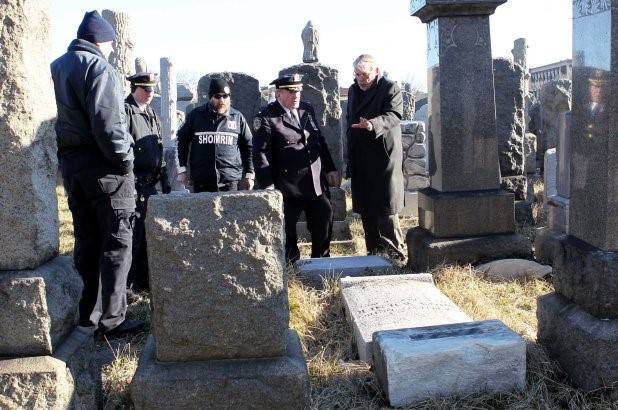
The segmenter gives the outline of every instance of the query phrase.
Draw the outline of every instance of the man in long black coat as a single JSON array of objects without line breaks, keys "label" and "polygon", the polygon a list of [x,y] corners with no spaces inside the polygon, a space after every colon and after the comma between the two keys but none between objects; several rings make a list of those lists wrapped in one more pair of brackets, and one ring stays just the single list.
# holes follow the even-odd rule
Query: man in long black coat
[{"label": "man in long black coat", "polygon": [[402,115],[403,103],[401,90],[397,84],[381,76],[380,71],[374,57],[364,54],[356,59],[353,65],[356,78],[348,92],[347,121],[349,125],[347,130],[348,148],[348,171],[351,178],[353,210],[361,215],[365,236],[366,247],[369,254],[386,252],[403,260],[405,256],[402,234],[398,217],[404,205],[403,160],[400,121]]}]

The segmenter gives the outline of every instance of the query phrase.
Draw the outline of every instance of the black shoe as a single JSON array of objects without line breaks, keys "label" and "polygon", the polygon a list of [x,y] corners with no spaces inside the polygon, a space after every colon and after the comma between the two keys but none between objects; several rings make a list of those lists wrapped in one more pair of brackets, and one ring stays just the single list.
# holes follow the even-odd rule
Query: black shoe
[{"label": "black shoe", "polygon": [[139,320],[135,320],[125,319],[121,324],[114,328],[106,332],[105,331],[105,336],[119,336],[127,334],[134,334],[139,332],[143,329],[145,325],[144,321]]}]

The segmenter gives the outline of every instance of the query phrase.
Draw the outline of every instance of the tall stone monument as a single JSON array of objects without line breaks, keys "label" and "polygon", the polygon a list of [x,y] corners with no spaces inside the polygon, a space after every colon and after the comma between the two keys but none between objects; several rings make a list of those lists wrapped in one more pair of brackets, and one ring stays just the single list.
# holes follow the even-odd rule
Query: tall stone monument
[{"label": "tall stone monument", "polygon": [[409,263],[414,270],[422,271],[442,263],[472,263],[485,258],[514,257],[528,257],[531,253],[531,245],[527,239],[515,233],[513,193],[500,189],[500,178],[492,61],[490,41],[489,17],[505,0],[457,0],[446,3],[442,0],[411,0],[411,13],[427,24],[428,58],[428,88],[430,117],[428,122],[430,187],[419,191],[419,227],[409,230],[407,236]]},{"label": "tall stone monument", "polygon": [[0,38],[0,187],[0,325],[0,407],[4,409],[39,408],[68,408],[71,403],[81,402],[85,408],[97,408],[92,389],[96,375],[83,376],[91,382],[81,383],[83,371],[94,367],[73,354],[85,344],[94,347],[92,335],[73,332],[77,319],[77,310],[82,283],[69,256],[59,256],[59,227],[56,186],[58,168],[54,130],[55,104],[49,67],[51,43],[50,38],[49,0],[34,2],[8,0],[0,3],[0,15],[5,23]]},{"label": "tall stone monument", "polygon": [[[109,59],[110,64],[115,68],[123,79],[133,74],[132,70],[134,66],[133,51],[134,47],[133,40],[132,24],[130,15],[125,12],[116,12],[111,10],[103,9],[101,16],[113,26],[116,33],[116,38],[113,43],[113,47],[114,51],[110,54]],[[130,92],[130,87],[129,82],[124,81],[125,95]]]},{"label": "tall stone monument", "polygon": [[310,19],[306,25],[301,34],[301,38],[303,42],[304,47],[303,58],[303,63],[314,63],[319,61],[317,53],[317,47],[319,43],[319,33],[313,26],[313,25]]},{"label": "tall stone monument", "polygon": [[618,130],[618,101],[614,98],[618,85],[618,41],[614,34],[618,28],[618,9],[614,2],[592,2],[573,0],[573,84],[573,93],[570,176],[570,206],[568,230],[555,247],[553,268],[555,292],[538,298],[538,338],[569,376],[573,383],[586,391],[614,385],[618,382],[618,194],[615,187],[618,180],[618,146],[614,138]]}]

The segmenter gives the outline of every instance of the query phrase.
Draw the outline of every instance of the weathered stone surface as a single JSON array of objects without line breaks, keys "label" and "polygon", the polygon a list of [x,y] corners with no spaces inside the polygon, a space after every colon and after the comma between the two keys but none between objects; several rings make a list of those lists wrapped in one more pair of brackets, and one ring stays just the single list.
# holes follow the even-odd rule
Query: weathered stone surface
[{"label": "weathered stone surface", "polygon": [[558,137],[558,125],[560,113],[571,110],[571,80],[558,80],[546,84],[541,87],[540,94],[540,105],[541,133],[537,135],[537,143],[538,153],[542,155],[547,149],[556,148]]},{"label": "weathered stone surface", "polygon": [[255,78],[245,73],[229,72],[214,72],[205,75],[199,79],[197,90],[197,106],[202,105],[210,100],[208,94],[211,78],[221,78],[225,80],[229,83],[231,91],[231,103],[232,107],[240,111],[248,122],[252,124],[253,117],[266,105],[266,101],[262,96],[259,86],[259,81]]},{"label": "weathered stone surface", "polygon": [[536,172],[537,167],[537,163],[536,159],[537,155],[537,139],[536,135],[529,132],[524,134],[524,172],[527,174],[532,174]]},{"label": "weathered stone surface", "polygon": [[403,82],[401,88],[403,100],[403,111],[402,120],[411,120],[414,118],[415,106],[415,90],[411,83],[407,82]]},{"label": "weathered stone surface", "polygon": [[475,264],[485,260],[505,258],[529,258],[532,252],[530,240],[522,235],[518,234],[492,235],[446,239],[435,238],[425,229],[416,227],[408,230],[406,237],[406,241],[408,249],[408,265],[414,272],[425,272],[441,264]]},{"label": "weathered stone surface", "polygon": [[416,175],[412,176],[408,176],[406,179],[406,187],[404,187],[408,190],[418,190],[429,187],[430,183],[429,178],[425,176],[421,176]]},{"label": "weathered stone surface", "polygon": [[501,178],[501,189],[514,193],[514,200],[526,200],[528,192],[528,181],[525,175],[514,175]]},{"label": "weathered stone surface", "polygon": [[77,309],[83,285],[81,279],[75,269],[71,256],[60,256],[34,270],[0,272],[0,304],[2,311],[0,318],[0,356],[26,356],[51,354],[72,330],[77,320]]},{"label": "weathered stone surface", "polygon": [[552,273],[552,267],[548,265],[543,265],[537,262],[530,260],[509,258],[494,261],[482,264],[475,267],[475,271],[480,274],[484,275],[492,281],[498,282],[520,280],[532,278],[536,278],[540,279]]},{"label": "weathered stone surface", "polygon": [[600,319],[618,319],[618,252],[606,252],[574,237],[569,235],[564,235],[559,241],[554,253],[554,272],[553,281],[555,290],[563,295],[587,312]]},{"label": "weathered stone surface", "polygon": [[286,279],[284,269],[282,197],[278,191],[258,191],[249,192],[207,193],[180,195],[158,195],[150,198],[146,223],[151,289],[153,335],[156,341],[156,355],[158,361],[181,361],[278,356],[284,354],[289,320]]},{"label": "weathered stone surface", "polygon": [[0,15],[3,21],[3,30],[0,36],[0,161],[2,167],[0,174],[0,218],[4,229],[0,230],[0,270],[33,269],[57,255],[59,247],[56,186],[57,164],[56,146],[54,129],[55,103],[49,68],[51,44],[50,37],[49,0],[33,3],[13,0],[0,3]]},{"label": "weathered stone surface", "polygon": [[373,354],[372,339],[374,332],[383,330],[409,328],[471,321],[471,318],[435,287],[431,274],[408,274],[404,275],[396,275],[374,276],[359,278],[348,277],[340,279],[341,292],[348,320],[352,326],[360,360],[371,362]]},{"label": "weathered stone surface", "polygon": [[543,177],[544,185],[544,205],[546,205],[549,197],[557,195],[556,183],[557,161],[556,154],[556,150],[557,149],[553,148],[546,151],[544,158],[544,179]]},{"label": "weathered stone surface", "polygon": [[528,200],[520,200],[515,202],[515,222],[518,227],[531,226],[535,224],[532,207],[533,207],[533,203]]},{"label": "weathered stone surface", "polygon": [[547,227],[541,227],[536,229],[534,245],[534,258],[541,263],[553,264],[555,250],[558,245],[558,242],[564,234],[563,232],[557,232]]},{"label": "weathered stone surface", "polygon": [[160,59],[160,71],[161,107],[160,111],[161,129],[161,133],[164,147],[176,147],[177,132],[179,127],[177,111],[177,90],[176,75],[172,59],[164,57]]},{"label": "weathered stone surface", "polygon": [[460,192],[440,192],[430,187],[419,191],[419,226],[429,231],[437,238],[442,238],[512,233],[515,229],[513,193],[500,190],[491,190]]},{"label": "weathered stone surface", "polygon": [[537,298],[538,338],[539,342],[547,349],[551,357],[556,360],[568,375],[572,382],[582,389],[588,391],[603,387],[610,386],[618,381],[618,320],[605,320],[594,317],[563,296],[555,292]]},{"label": "weathered stone surface", "polygon": [[138,367],[130,386],[131,398],[136,409],[160,410],[175,409],[202,409],[206,408],[221,409],[309,409],[310,388],[307,367],[296,331],[290,330],[287,335],[288,341],[285,356],[255,359],[220,360],[166,363],[157,361],[155,357],[155,344],[153,338],[149,337],[140,356]]},{"label": "weathered stone surface", "polygon": [[342,128],[342,112],[340,102],[340,98],[338,76],[338,70],[318,63],[313,64],[301,64],[293,66],[280,70],[279,75],[298,73],[303,75],[303,81],[304,87],[302,93],[302,100],[311,103],[315,110],[317,124],[326,140],[330,152],[336,167],[338,171],[342,173],[344,169],[343,154]]},{"label": "weathered stone surface", "polygon": [[[122,79],[133,74],[134,64],[133,52],[134,46],[132,23],[131,16],[125,12],[118,12],[105,9],[101,11],[101,16],[113,26],[116,34],[116,37],[112,44],[113,50],[108,59],[110,63],[120,75]],[[125,93],[126,96],[130,92],[130,82],[123,82]]]},{"label": "weathered stone surface", "polygon": [[404,207],[402,211],[399,215],[401,216],[414,217],[418,217],[418,192],[411,190],[405,190],[404,193]]},{"label": "weathered stone surface", "polygon": [[461,323],[406,329],[378,331],[373,334],[373,341],[375,373],[392,407],[403,407],[427,398],[437,396],[466,395],[479,392],[496,393],[525,388],[526,360],[526,345],[524,339],[518,335],[497,319],[477,322]]},{"label": "weathered stone surface", "polygon": [[60,410],[68,408],[73,394],[73,381],[68,377],[65,363],[61,361],[48,356],[39,356],[14,359],[0,360],[0,405],[3,409],[12,410],[28,409],[41,410],[55,409]]},{"label": "weathered stone surface", "polygon": [[295,263],[299,268],[299,273],[302,280],[311,284],[320,288],[324,279],[337,279],[345,277],[368,276],[368,275],[385,274],[392,268],[392,264],[380,256],[372,255],[367,256],[350,256],[323,258],[315,258],[301,259]]},{"label": "weathered stone surface", "polygon": [[568,199],[570,196],[570,177],[571,155],[571,111],[561,112],[559,116],[558,131],[558,138],[556,150],[556,161],[557,165],[556,174],[556,186],[557,194]]},{"label": "weathered stone surface", "polygon": [[502,178],[509,176],[524,175],[524,131],[525,127],[524,118],[524,92],[525,84],[523,68],[509,59],[503,58],[493,59],[494,72],[496,115],[497,135],[499,155],[500,170]]},{"label": "weathered stone surface", "polygon": [[564,233],[568,233],[569,231],[568,227],[569,217],[570,200],[558,195],[548,197],[547,206],[547,226],[558,232]]}]

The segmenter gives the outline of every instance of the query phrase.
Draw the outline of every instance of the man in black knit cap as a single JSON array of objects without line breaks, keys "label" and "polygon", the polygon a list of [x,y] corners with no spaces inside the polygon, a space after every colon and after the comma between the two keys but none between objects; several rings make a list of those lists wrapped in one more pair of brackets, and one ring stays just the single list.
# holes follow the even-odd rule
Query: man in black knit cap
[{"label": "man in black knit cap", "polygon": [[132,238],[135,210],[133,163],[134,159],[132,139],[127,131],[123,99],[123,81],[107,60],[113,50],[112,45],[115,35],[114,28],[95,11],[86,13],[77,31],[77,38],[71,42],[66,53],[51,63],[51,73],[53,78],[58,114],[55,127],[61,172],[73,218],[75,242],[74,254],[75,266],[85,284],[79,306],[79,325],[109,336],[114,336],[138,332],[145,326],[143,321],[126,319],[126,281],[131,262]]},{"label": "man in black knit cap", "polygon": [[230,191],[241,189],[251,190],[254,185],[254,172],[252,158],[252,133],[243,115],[237,110],[231,107],[231,97],[229,84],[223,79],[213,78],[209,86],[209,101],[205,104],[192,110],[187,116],[184,123],[178,132],[178,155],[179,165],[177,181],[186,186],[188,182],[186,165],[189,164],[190,177],[193,183],[193,192],[207,192]]}]

